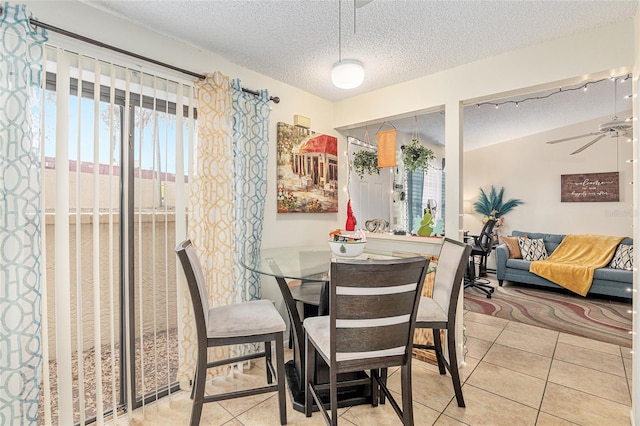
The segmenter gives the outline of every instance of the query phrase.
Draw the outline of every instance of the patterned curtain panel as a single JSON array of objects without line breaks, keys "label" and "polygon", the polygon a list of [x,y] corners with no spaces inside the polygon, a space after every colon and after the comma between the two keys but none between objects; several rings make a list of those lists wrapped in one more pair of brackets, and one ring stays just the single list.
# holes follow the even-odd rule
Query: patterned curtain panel
[{"label": "patterned curtain panel", "polygon": [[239,259],[247,251],[255,252],[259,250],[262,236],[267,184],[267,166],[269,135],[270,102],[268,93],[265,89],[257,96],[242,91],[240,79],[232,80],[233,94],[233,137],[235,198],[236,238],[235,250],[236,254],[236,301],[246,301],[260,299],[260,278],[258,274],[247,270],[240,265]]},{"label": "patterned curtain panel", "polygon": [[47,38],[44,31],[37,31],[30,27],[25,5],[11,6],[4,4],[0,24],[0,41],[2,54],[0,58],[0,161],[0,269],[0,393],[0,424],[36,424],[37,419],[42,357],[41,346],[41,299],[40,192],[39,157],[40,153],[39,114],[41,91],[43,44]]},{"label": "patterned curtain panel", "polygon": [[[198,112],[198,135],[196,148],[194,172],[190,175],[190,191],[188,203],[189,219],[189,235],[197,251],[208,287],[209,300],[212,306],[219,306],[235,302],[234,253],[235,236],[234,205],[232,123],[232,92],[229,77],[217,72],[196,83]],[[181,355],[178,378],[183,388],[193,374],[195,365],[196,334],[190,297],[185,287],[183,307],[185,308],[181,317],[182,330]],[[229,348],[210,349],[210,359],[218,359],[229,356]]]}]

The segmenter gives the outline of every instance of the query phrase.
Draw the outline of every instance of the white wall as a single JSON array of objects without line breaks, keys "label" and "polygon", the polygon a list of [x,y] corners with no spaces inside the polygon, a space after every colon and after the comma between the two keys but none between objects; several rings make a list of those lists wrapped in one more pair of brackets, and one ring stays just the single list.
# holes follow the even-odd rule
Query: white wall
[{"label": "white wall", "polygon": [[[493,184],[497,189],[505,186],[504,201],[516,197],[526,202],[505,215],[505,225],[500,228],[500,234],[509,235],[512,230],[568,234],[573,233],[586,233],[607,235],[632,236],[632,208],[633,186],[628,183],[632,181],[632,164],[626,161],[632,159],[632,145],[625,136],[617,139],[606,137],[579,154],[569,155],[574,150],[591,140],[589,137],[548,146],[547,141],[593,132],[601,122],[610,120],[610,115],[602,118],[471,151],[464,152],[464,173],[463,200],[476,202],[480,187],[487,193]],[[560,175],[565,174],[609,172],[620,172],[620,202],[610,202],[560,203]],[[464,228],[477,233],[482,227],[481,216],[476,212],[464,215]],[[619,115],[623,117],[631,115],[630,111]]]}]

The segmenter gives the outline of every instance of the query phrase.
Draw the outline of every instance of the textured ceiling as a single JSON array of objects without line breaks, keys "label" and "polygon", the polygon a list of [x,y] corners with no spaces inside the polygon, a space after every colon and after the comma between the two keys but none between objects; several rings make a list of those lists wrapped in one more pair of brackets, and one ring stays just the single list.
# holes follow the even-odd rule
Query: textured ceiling
[{"label": "textured ceiling", "polygon": [[[633,18],[638,11],[638,1],[471,1],[357,0],[356,19],[354,33],[354,2],[342,0],[342,57],[361,60],[365,68],[365,80],[361,87],[349,90],[335,89],[330,80],[331,69],[339,54],[338,31],[339,0],[239,0],[181,1],[83,0],[88,4],[184,42],[218,54],[232,62],[332,101],[339,100],[513,50]],[[510,114],[508,108],[502,108],[499,115],[487,108],[478,108],[465,114],[465,149],[541,131],[541,127],[553,128],[613,113],[609,91],[602,89],[597,99],[597,89],[588,95],[594,104],[586,102],[584,96],[573,110],[561,104],[566,97],[553,97],[544,102],[527,102]],[[441,144],[443,128],[437,115],[419,119],[421,136]],[[415,119],[396,122],[405,131],[413,132]],[[563,123],[558,118],[557,111],[563,111]],[[432,122],[431,129],[422,128]]]}]

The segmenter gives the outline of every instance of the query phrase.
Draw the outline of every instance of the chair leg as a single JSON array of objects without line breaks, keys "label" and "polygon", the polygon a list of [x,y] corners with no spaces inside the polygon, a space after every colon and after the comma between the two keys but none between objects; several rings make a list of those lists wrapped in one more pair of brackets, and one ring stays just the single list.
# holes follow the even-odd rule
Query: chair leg
[{"label": "chair leg", "polygon": [[412,387],[411,378],[411,359],[409,359],[406,364],[401,367],[402,397],[402,403],[403,425],[408,426],[414,426],[413,409]]},{"label": "chair leg", "polygon": [[[383,368],[381,369],[380,370],[380,380],[386,387],[388,374],[388,370],[387,368]],[[386,396],[384,392],[380,392],[379,395],[379,403],[383,405],[386,403]]]},{"label": "chair leg", "polygon": [[[373,408],[378,406],[380,392],[379,391],[379,387],[377,382],[374,377],[374,370],[371,370],[370,373],[371,392],[372,404]],[[375,374],[377,374],[379,378],[380,373],[379,370],[375,370]]]},{"label": "chair leg", "polygon": [[331,426],[337,426],[338,422],[337,409],[338,404],[337,397],[337,374],[334,369],[331,369],[330,376],[330,394],[331,416]]},{"label": "chair leg", "polygon": [[436,329],[432,329],[434,345],[435,352],[438,366],[440,374],[442,375],[446,374],[445,364],[442,349],[442,344],[440,332],[440,329]]},{"label": "chair leg", "polygon": [[449,369],[452,379],[454,389],[457,401],[459,407],[465,407],[465,404],[462,392],[460,378],[458,369],[458,365],[456,349],[455,335],[455,331],[453,327],[449,327],[447,331],[447,335],[449,358]]},{"label": "chair leg", "polygon": [[206,363],[207,365],[207,352],[205,347],[203,351],[199,351],[196,370],[196,374],[194,382],[193,401],[190,422],[190,426],[198,426],[200,423],[204,399],[204,392],[207,370]]},{"label": "chair leg", "polygon": [[285,384],[284,361],[284,350],[283,333],[278,333],[276,337],[276,368],[278,392],[278,396],[280,419],[281,425],[285,425],[287,422],[286,405]]},{"label": "chair leg", "polygon": [[190,399],[193,400],[194,398],[196,386],[195,383],[196,383],[196,379],[198,372],[197,363],[196,361],[196,366],[194,370],[194,375],[191,384],[192,384],[191,389],[190,395]]},{"label": "chair leg", "polygon": [[304,381],[305,403],[305,417],[311,417],[312,413],[313,397],[311,392],[310,387],[315,384],[312,365],[314,364],[314,348],[308,338],[305,338],[305,364]]},{"label": "chair leg", "polygon": [[274,365],[273,364],[272,360],[271,341],[265,341],[264,344],[265,359],[266,369],[266,373],[267,383],[270,384],[273,382],[273,379],[270,367],[268,369],[268,364]]}]

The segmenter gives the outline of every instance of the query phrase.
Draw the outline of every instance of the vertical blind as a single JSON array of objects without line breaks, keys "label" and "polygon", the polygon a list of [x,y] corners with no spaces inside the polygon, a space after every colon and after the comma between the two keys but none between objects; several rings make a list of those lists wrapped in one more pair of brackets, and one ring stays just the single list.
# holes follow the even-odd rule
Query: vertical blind
[{"label": "vertical blind", "polygon": [[46,272],[43,278],[43,347],[44,381],[41,389],[39,422],[45,424],[101,423],[108,417],[116,418],[126,411],[172,392],[175,388],[178,359],[178,312],[184,285],[176,269],[174,247],[187,236],[187,210],[186,195],[196,129],[193,85],[106,62],[47,45],[43,67],[47,70],[42,110],[43,144],[41,155],[42,189],[42,239],[45,250]]}]

